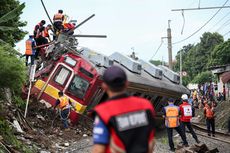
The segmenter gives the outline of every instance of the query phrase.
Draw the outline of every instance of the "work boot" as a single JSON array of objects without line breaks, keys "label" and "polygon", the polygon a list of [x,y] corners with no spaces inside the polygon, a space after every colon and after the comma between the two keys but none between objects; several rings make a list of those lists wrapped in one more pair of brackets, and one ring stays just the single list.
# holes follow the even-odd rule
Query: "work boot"
[{"label": "work boot", "polygon": [[214,137],[215,137],[215,134],[211,135]]},{"label": "work boot", "polygon": [[172,152],[175,152],[175,148],[170,148],[171,153]]},{"label": "work boot", "polygon": [[197,138],[196,143],[198,143],[199,145],[200,142]]},{"label": "work boot", "polygon": [[184,144],[183,147],[189,147],[189,145],[188,144]]},{"label": "work boot", "polygon": [[210,132],[209,134],[208,132],[208,136],[211,136]]}]

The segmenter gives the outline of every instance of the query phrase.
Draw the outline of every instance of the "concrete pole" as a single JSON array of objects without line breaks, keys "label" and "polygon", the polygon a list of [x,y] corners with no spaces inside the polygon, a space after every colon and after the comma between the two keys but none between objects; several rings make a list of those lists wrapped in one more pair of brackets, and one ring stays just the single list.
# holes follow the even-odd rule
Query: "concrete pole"
[{"label": "concrete pole", "polygon": [[172,40],[171,31],[170,24],[171,20],[168,20],[168,27],[167,31],[168,45],[168,57],[169,69],[172,69]]},{"label": "concrete pole", "polygon": [[180,52],[180,84],[182,84],[182,76],[183,78],[182,71],[182,49]]}]

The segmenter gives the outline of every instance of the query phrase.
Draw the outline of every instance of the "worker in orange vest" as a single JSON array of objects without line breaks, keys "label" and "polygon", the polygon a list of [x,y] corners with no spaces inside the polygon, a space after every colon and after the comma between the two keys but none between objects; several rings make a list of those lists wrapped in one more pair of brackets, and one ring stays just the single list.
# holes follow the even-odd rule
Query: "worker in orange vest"
[{"label": "worker in orange vest", "polygon": [[174,105],[174,99],[170,98],[168,101],[168,106],[164,107],[163,111],[164,113],[163,117],[165,118],[165,125],[167,129],[168,136],[168,140],[170,149],[170,151],[175,151],[175,149],[173,141],[173,129],[175,129],[181,137],[183,141],[183,144],[186,148],[188,145],[188,141],[187,143],[186,137],[182,130],[180,126],[179,119],[179,113],[180,111],[178,106]]},{"label": "worker in orange vest", "polygon": [[34,63],[34,58],[36,50],[34,49],[36,46],[35,40],[33,39],[33,35],[29,35],[29,39],[26,40],[26,48],[25,52],[26,60],[26,66],[28,66],[28,60],[30,56],[31,65],[35,64]]},{"label": "worker in orange vest", "polygon": [[52,30],[52,27],[49,23],[45,28],[42,34],[43,38],[47,39],[45,40],[47,45],[48,42],[52,42],[51,41],[49,33],[49,30]]},{"label": "worker in orange vest", "polygon": [[70,109],[71,107],[69,99],[65,96],[64,97],[64,93],[62,91],[58,92],[58,94],[59,98],[56,101],[54,108],[56,108],[58,105],[60,110],[61,110],[60,115],[61,119],[63,123],[64,127],[65,130],[69,130],[68,125],[68,118],[70,113]]},{"label": "worker in orange vest", "polygon": [[211,136],[211,130],[209,129],[212,129],[212,136],[215,137],[215,117],[214,106],[213,106],[210,104],[206,103],[204,109],[204,115],[206,119],[206,127],[207,125],[208,136]]},{"label": "worker in orange vest", "polygon": [[64,19],[63,10],[58,10],[58,13],[54,15],[53,19],[54,27],[54,39],[56,39],[56,37],[57,33],[61,31],[62,29],[63,31],[63,23]]}]

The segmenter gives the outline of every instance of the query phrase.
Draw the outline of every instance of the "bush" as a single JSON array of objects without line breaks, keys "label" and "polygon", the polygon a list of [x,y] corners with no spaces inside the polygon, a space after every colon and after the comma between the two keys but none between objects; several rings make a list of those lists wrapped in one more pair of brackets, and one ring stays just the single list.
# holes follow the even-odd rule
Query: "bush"
[{"label": "bush", "polygon": [[209,71],[204,71],[206,72],[202,72],[195,76],[195,77],[192,81],[192,83],[202,84],[208,82],[213,81],[214,77],[213,74]]}]

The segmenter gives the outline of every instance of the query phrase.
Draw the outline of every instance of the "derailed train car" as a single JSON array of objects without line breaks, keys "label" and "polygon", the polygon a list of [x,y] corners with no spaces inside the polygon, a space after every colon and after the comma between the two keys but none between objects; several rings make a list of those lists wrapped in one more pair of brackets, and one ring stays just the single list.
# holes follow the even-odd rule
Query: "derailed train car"
[{"label": "derailed train car", "polygon": [[81,48],[81,54],[76,54],[73,52],[67,52],[51,63],[51,64],[36,72],[36,81],[32,88],[32,94],[37,100],[54,105],[56,100],[58,97],[58,92],[63,91],[65,95],[70,99],[74,106],[69,117],[73,123],[77,122],[79,117],[87,111],[99,103],[107,99],[107,96],[101,87],[102,79],[102,75],[105,69],[110,66],[115,65],[122,67],[126,71],[129,82],[128,90],[129,94],[143,97],[151,101],[154,106],[158,116],[161,116],[162,107],[166,104],[167,98],[172,97],[178,100],[183,93],[189,93],[189,90],[183,86],[179,84],[179,76],[175,73],[165,72],[162,69],[142,60],[134,60],[117,52],[108,57],[97,53],[86,48]]}]

